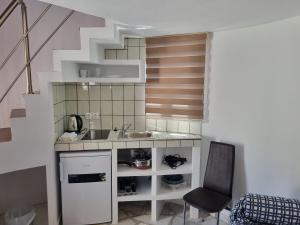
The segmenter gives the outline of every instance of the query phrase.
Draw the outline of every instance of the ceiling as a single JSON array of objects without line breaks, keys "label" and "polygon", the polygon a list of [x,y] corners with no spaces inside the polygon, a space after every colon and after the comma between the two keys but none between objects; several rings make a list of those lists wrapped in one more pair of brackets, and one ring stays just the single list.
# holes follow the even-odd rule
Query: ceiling
[{"label": "ceiling", "polygon": [[283,19],[300,15],[300,0],[40,0],[51,3],[85,13],[113,20],[132,28],[141,28],[137,30],[134,29],[138,35],[145,36],[171,34],[210,31],[217,31],[237,28],[261,24]]}]

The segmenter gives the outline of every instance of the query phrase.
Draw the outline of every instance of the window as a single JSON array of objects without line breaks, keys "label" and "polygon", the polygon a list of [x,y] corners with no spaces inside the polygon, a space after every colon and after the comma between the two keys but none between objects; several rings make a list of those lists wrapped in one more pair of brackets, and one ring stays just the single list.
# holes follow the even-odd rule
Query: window
[{"label": "window", "polygon": [[169,117],[181,117],[193,119],[203,119],[203,106],[204,82],[205,64],[206,44],[207,34],[206,33],[195,34],[177,35],[146,38],[146,71],[147,75],[146,88],[146,111],[147,115],[153,115]]}]

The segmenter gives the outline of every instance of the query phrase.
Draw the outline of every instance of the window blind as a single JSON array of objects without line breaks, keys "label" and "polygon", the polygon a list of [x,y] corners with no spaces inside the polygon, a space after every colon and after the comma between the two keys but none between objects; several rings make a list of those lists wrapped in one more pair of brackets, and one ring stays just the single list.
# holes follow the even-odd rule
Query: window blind
[{"label": "window blind", "polygon": [[191,34],[153,37],[146,38],[146,72],[147,76],[146,83],[146,114],[169,117],[184,117],[194,119],[203,119],[203,113],[204,78],[205,68],[206,42],[207,36],[207,33]]}]

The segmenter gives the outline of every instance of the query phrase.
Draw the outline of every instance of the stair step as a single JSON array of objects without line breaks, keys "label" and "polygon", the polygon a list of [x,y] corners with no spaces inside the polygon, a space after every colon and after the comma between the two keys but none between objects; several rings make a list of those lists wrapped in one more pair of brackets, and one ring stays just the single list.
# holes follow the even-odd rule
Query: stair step
[{"label": "stair step", "polygon": [[11,128],[0,128],[0,142],[8,142],[12,140],[12,137]]},{"label": "stair step", "polygon": [[24,109],[12,109],[11,112],[10,118],[19,118],[26,117],[26,110]]}]

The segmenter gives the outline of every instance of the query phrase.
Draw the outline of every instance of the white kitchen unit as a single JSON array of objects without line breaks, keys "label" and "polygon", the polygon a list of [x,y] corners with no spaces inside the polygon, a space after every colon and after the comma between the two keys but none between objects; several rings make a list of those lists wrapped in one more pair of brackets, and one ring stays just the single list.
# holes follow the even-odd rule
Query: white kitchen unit
[{"label": "white kitchen unit", "polygon": [[63,225],[78,225],[93,224],[109,222],[112,220],[111,213],[111,151],[104,151],[98,152],[94,152],[60,153],[60,175],[62,199],[62,211]]},{"label": "white kitchen unit", "polygon": [[[75,61],[67,61],[62,63],[62,70],[65,82],[83,82],[106,83],[145,83],[145,64],[144,60],[102,60],[97,62]],[[86,75],[82,76],[81,71],[85,74]]]},{"label": "white kitchen unit", "polygon": [[[111,193],[112,195],[112,224],[118,224],[119,220],[119,202],[147,201],[151,201],[151,217],[152,221],[159,221],[161,212],[166,201],[181,200],[184,194],[200,186],[200,168],[201,136],[197,135],[187,134],[184,136],[181,134],[176,135],[165,132],[157,132],[150,138],[119,138],[118,132],[112,131],[107,140],[79,140],[75,142],[57,142],[55,148],[58,153],[71,151],[70,152],[78,151],[85,152],[82,150],[100,152],[111,148],[112,165],[111,163],[112,179]],[[123,161],[124,154],[130,155],[131,150],[137,150],[140,149],[151,153],[152,166],[148,169],[137,169],[131,166],[118,165],[118,161]],[[118,195],[118,180],[126,177],[135,177],[137,181],[136,193],[129,195]],[[171,189],[162,182],[162,176],[173,174],[182,174],[187,184],[176,189]],[[178,154],[182,157],[187,158],[187,162],[173,170],[168,166],[162,163],[164,155],[174,155]],[[198,210],[190,206],[190,217],[194,218],[198,218]]]}]

